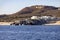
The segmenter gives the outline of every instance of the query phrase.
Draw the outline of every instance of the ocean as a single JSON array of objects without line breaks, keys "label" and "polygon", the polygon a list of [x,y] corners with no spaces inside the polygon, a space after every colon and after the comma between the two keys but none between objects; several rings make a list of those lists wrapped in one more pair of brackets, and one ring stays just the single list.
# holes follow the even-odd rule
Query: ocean
[{"label": "ocean", "polygon": [[5,26],[0,25],[0,40],[60,40],[60,25],[24,25],[20,26],[10,25],[12,26],[4,25]]}]

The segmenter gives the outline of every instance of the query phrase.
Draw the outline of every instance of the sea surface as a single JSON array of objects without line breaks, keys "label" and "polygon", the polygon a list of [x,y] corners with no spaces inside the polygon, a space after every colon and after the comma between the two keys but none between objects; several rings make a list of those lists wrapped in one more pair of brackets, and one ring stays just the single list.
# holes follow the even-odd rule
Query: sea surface
[{"label": "sea surface", "polygon": [[51,25],[37,25],[39,26],[36,25],[32,25],[34,26],[30,25],[17,26],[12,25],[12,26],[5,25],[5,26],[0,25],[0,40],[60,40],[60,25],[53,25],[55,26]]}]

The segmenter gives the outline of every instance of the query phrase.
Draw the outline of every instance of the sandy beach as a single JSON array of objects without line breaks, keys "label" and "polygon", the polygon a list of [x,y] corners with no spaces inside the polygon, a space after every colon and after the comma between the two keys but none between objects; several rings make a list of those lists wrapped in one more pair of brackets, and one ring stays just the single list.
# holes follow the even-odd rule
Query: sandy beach
[{"label": "sandy beach", "polygon": [[55,21],[57,22],[53,24],[60,25],[60,21]]},{"label": "sandy beach", "polygon": [[0,22],[0,25],[9,25],[14,22]]},{"label": "sandy beach", "polygon": [[55,23],[44,24],[47,25],[60,25],[60,21],[56,21]]}]

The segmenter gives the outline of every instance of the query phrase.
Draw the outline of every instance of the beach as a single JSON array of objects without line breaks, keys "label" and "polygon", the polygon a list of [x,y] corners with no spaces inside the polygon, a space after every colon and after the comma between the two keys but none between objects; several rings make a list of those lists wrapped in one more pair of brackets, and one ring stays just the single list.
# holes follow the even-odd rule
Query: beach
[{"label": "beach", "polygon": [[0,25],[9,25],[14,22],[0,22]]},{"label": "beach", "polygon": [[56,21],[55,23],[44,24],[47,25],[60,25],[60,21]]}]

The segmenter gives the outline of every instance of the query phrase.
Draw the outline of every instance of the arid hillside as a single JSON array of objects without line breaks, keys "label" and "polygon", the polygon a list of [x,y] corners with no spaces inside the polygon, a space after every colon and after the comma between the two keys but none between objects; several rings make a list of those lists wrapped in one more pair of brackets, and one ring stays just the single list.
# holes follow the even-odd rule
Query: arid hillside
[{"label": "arid hillside", "polygon": [[39,5],[33,5],[35,6],[26,7],[19,11],[10,15],[3,15],[1,16],[0,14],[0,21],[13,21],[21,19],[20,20],[22,19],[29,18],[32,16],[44,16],[48,15],[53,16],[60,17],[60,7],[47,6]]}]

